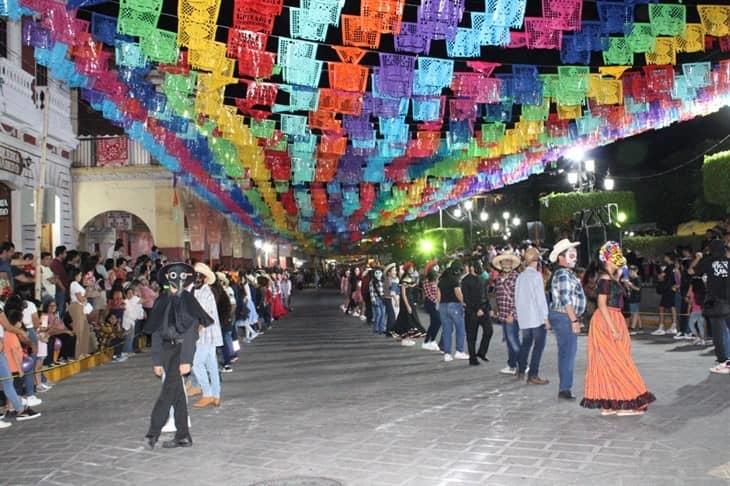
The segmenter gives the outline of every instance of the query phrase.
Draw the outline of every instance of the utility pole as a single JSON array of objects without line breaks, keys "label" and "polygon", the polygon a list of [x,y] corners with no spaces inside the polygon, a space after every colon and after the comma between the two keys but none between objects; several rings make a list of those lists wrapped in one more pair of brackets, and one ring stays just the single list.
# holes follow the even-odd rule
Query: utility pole
[{"label": "utility pole", "polygon": [[36,180],[35,203],[35,293],[37,301],[41,300],[42,279],[41,264],[42,227],[43,219],[45,180],[45,173],[47,156],[48,136],[49,112],[50,99],[49,98],[49,91],[46,87],[40,94],[43,110],[43,128],[41,140],[41,153],[38,174]]}]

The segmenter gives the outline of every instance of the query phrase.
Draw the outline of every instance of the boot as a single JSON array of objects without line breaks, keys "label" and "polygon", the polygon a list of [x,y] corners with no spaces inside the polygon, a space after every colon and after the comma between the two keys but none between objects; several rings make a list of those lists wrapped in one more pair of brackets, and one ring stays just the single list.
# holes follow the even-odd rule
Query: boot
[{"label": "boot", "polygon": [[215,400],[215,398],[211,397],[206,397],[204,396],[201,398],[192,405],[195,408],[205,408],[214,404]]}]

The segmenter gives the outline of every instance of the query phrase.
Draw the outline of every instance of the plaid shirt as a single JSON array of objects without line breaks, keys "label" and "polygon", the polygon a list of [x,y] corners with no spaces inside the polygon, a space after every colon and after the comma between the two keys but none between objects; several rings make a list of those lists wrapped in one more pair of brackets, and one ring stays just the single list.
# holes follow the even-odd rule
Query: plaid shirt
[{"label": "plaid shirt", "polygon": [[431,282],[427,280],[423,284],[424,293],[426,298],[432,302],[437,304],[437,295],[438,287],[437,282]]},{"label": "plaid shirt", "polygon": [[586,307],[586,297],[581,283],[572,270],[562,267],[553,274],[551,289],[551,302],[550,306],[551,310],[565,313],[567,305],[572,304],[575,314],[578,317],[584,314]]},{"label": "plaid shirt", "polygon": [[499,321],[506,322],[509,315],[511,315],[516,319],[515,296],[516,281],[519,274],[515,271],[511,271],[508,275],[500,275],[497,281],[496,286],[497,318]]}]

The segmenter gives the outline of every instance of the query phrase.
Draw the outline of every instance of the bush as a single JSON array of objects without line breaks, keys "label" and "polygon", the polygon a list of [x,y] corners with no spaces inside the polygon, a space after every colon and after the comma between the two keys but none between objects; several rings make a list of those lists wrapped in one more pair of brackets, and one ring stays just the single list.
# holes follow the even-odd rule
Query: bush
[{"label": "bush", "polygon": [[730,211],[730,151],[723,151],[710,156],[705,156],[704,163],[702,169],[703,177],[704,193],[706,201],[712,204],[720,205],[728,211]]},{"label": "bush", "polygon": [[576,211],[600,207],[610,203],[617,204],[619,211],[625,213],[630,221],[636,210],[636,202],[633,192],[625,191],[601,191],[599,192],[581,193],[577,192],[567,193],[554,193],[540,198],[540,220],[547,225],[558,225],[569,222]]},{"label": "bush", "polygon": [[687,236],[678,236],[673,235],[669,236],[646,236],[628,237],[623,239],[623,248],[630,249],[644,257],[661,257],[666,253],[675,250],[677,246],[691,246],[694,251],[699,251],[703,237],[695,235]]}]

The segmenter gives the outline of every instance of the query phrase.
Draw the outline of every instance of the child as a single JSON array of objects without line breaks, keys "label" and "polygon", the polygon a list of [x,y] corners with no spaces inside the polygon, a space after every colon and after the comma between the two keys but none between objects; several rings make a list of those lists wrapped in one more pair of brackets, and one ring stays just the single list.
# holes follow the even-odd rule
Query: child
[{"label": "child", "polygon": [[638,267],[633,264],[630,268],[629,279],[625,283],[629,293],[628,305],[631,318],[630,335],[635,335],[643,329],[640,313],[641,291],[641,279],[638,274]]},{"label": "child", "polygon": [[705,296],[705,287],[701,278],[694,278],[690,284],[690,287],[687,293],[686,299],[690,313],[688,321],[688,329],[690,333],[694,338],[693,345],[705,345],[705,320],[703,314],[703,308],[702,304]]},{"label": "child", "polygon": [[[31,407],[40,405],[43,402],[35,396],[34,374],[32,372],[24,374],[22,370],[22,364],[25,353],[17,335],[11,332],[4,332],[4,343],[5,355],[8,362],[8,366],[14,377],[21,379],[24,389],[23,395],[28,406]],[[6,316],[11,326],[18,328],[22,328],[22,311],[13,309],[6,312]]]},{"label": "child", "polygon": [[97,339],[101,347],[109,348],[113,348],[113,361],[118,362],[126,361],[127,357],[122,354],[122,348],[125,342],[125,335],[118,325],[118,321],[115,314],[109,313],[103,323],[97,327],[96,331],[97,335]]},{"label": "child", "polygon": [[125,341],[124,352],[125,356],[139,348],[135,348],[136,326],[137,321],[144,319],[145,313],[142,304],[139,290],[137,286],[131,285],[125,291],[125,298],[123,305],[122,327],[126,337]]}]

